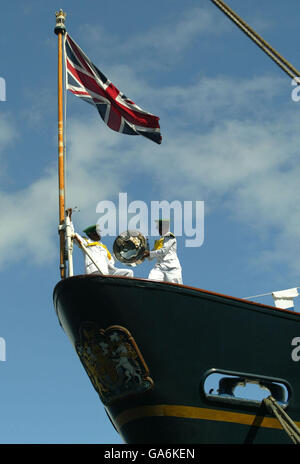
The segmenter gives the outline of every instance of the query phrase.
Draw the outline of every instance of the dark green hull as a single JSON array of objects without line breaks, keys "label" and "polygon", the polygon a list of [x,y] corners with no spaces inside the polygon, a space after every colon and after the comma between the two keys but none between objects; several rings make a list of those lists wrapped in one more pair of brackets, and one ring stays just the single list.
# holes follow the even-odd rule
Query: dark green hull
[{"label": "dark green hull", "polygon": [[54,290],[54,304],[60,323],[77,352],[114,425],[127,443],[291,443],[290,439],[281,428],[278,422],[257,402],[244,401],[220,395],[211,395],[204,391],[204,381],[207,375],[216,371],[226,374],[273,383],[278,382],[286,386],[289,395],[286,411],[295,422],[300,421],[300,387],[299,364],[292,359],[292,340],[300,334],[300,316],[296,313],[179,285],[145,280],[106,276],[75,276],[59,282]]}]

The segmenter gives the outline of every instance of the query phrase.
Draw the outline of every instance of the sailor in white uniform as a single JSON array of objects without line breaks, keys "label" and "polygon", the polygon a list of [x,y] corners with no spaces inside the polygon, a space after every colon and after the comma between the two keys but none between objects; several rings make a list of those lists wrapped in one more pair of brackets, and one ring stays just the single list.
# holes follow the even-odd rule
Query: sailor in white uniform
[{"label": "sailor in white uniform", "polygon": [[[99,268],[102,274],[107,275],[116,275],[128,277],[133,277],[133,271],[128,269],[119,269],[115,267],[113,257],[105,245],[101,241],[101,236],[97,229],[97,225],[94,225],[89,227],[83,231],[89,238],[81,237],[78,233],[73,234],[79,243],[79,245],[82,244],[87,248],[93,259]],[[92,260],[84,252],[85,258],[85,270],[87,274],[95,274],[99,273],[99,271]]]},{"label": "sailor in white uniform", "polygon": [[158,227],[161,238],[155,241],[154,250],[145,253],[149,260],[157,259],[156,263],[154,267],[150,272],[148,278],[150,280],[154,280],[170,282],[182,284],[182,270],[177,254],[177,248],[176,237],[169,230],[169,220],[157,220]]}]

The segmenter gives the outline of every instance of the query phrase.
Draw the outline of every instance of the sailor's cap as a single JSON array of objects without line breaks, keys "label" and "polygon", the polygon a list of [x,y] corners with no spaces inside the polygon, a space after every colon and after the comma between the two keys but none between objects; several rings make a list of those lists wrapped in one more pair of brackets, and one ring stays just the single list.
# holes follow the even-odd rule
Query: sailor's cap
[{"label": "sailor's cap", "polygon": [[155,223],[161,224],[165,223],[166,224],[168,223],[169,225],[170,221],[169,219],[158,219],[154,221],[157,222]]},{"label": "sailor's cap", "polygon": [[82,231],[86,234],[87,234],[95,232],[99,233],[97,229],[97,225],[93,225],[88,227],[84,230]]}]

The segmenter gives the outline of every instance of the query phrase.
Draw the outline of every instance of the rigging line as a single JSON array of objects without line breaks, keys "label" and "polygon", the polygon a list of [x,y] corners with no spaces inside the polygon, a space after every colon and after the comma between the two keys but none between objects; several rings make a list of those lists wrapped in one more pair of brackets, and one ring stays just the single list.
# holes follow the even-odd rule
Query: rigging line
[{"label": "rigging line", "polygon": [[215,4],[219,3],[218,7],[227,14],[226,11],[227,11],[239,22],[252,34],[267,48],[285,64],[292,71],[297,75],[300,75],[298,70],[282,56],[267,42],[253,29],[240,17],[222,0],[212,0]]},{"label": "rigging line", "polygon": [[267,293],[253,296],[245,297],[242,298],[244,299],[249,299],[254,298],[261,297],[269,295],[272,295],[272,291],[271,293]]},{"label": "rigging line", "polygon": [[272,47],[265,45],[260,37],[256,33],[251,31],[248,25],[244,25],[239,17],[232,12],[228,9],[222,3],[218,3],[218,0],[212,0],[215,5],[217,6],[249,37],[267,54],[268,54],[271,59],[277,63],[277,65],[291,77],[293,78],[299,76],[299,72],[297,71],[295,76],[293,72],[291,72],[291,68],[289,64],[286,66],[283,62],[282,58],[277,52],[273,51]]},{"label": "rigging line", "polygon": [[[247,297],[243,297],[242,299],[248,299],[260,297],[270,295],[271,295],[275,292],[271,292],[263,294]],[[292,287],[298,289],[300,288],[300,287]]]},{"label": "rigging line", "polygon": [[[268,43],[261,37],[241,18],[227,5],[221,0],[211,0],[221,11],[227,15],[230,19],[270,57],[273,61],[277,63],[280,68],[287,73],[290,77],[294,78],[300,76],[300,72],[283,57]],[[244,297],[243,299],[248,299],[272,295],[272,292],[262,294],[248,297]],[[295,287],[298,289],[299,287]]]},{"label": "rigging line", "polygon": [[300,444],[300,430],[296,424],[278,403],[271,395],[263,400],[263,402],[269,411],[271,413],[275,416],[280,423],[284,431],[288,434],[292,441],[296,444]]},{"label": "rigging line", "polygon": [[295,68],[286,60],[261,37],[244,21],[223,2],[220,0],[211,0],[214,4],[234,22],[240,29],[260,47],[278,66],[292,78],[300,76],[300,72]]}]

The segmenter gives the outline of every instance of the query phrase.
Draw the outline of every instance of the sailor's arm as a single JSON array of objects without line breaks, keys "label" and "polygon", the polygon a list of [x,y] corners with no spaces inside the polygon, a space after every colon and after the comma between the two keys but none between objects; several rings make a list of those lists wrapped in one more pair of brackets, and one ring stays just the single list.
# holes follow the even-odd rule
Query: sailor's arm
[{"label": "sailor's arm", "polygon": [[66,209],[66,214],[69,216],[70,220],[70,225],[72,237],[76,242],[80,247],[81,245],[82,244],[86,244],[86,242],[79,234],[75,232],[73,224],[71,220],[72,210],[70,207],[67,211]]},{"label": "sailor's arm", "polygon": [[76,242],[79,246],[80,248],[82,244],[85,245],[86,245],[86,242],[84,240],[79,234],[74,232],[73,237]]},{"label": "sailor's arm", "polygon": [[168,253],[172,246],[176,241],[176,238],[172,236],[167,236],[169,237],[165,237],[164,240],[163,246],[159,249],[155,250],[149,252],[149,259],[151,260],[155,258],[162,258]]},{"label": "sailor's arm", "polygon": [[108,270],[113,271],[117,268],[115,267],[114,263],[114,260],[112,256],[111,259],[107,259],[107,262]]},{"label": "sailor's arm", "polygon": [[79,241],[83,242],[83,240],[81,236],[79,234],[75,233],[74,227],[71,219],[72,213],[72,208],[70,208],[66,210],[66,217],[67,215],[70,219],[70,223],[69,226],[71,230],[71,233],[72,239],[76,240],[78,243]]},{"label": "sailor's arm", "polygon": [[[109,268],[106,256],[106,252],[103,248],[98,246],[89,248],[89,243],[82,237],[78,233],[74,233],[74,239],[82,250],[86,257],[87,258],[92,261],[95,266],[100,270],[101,274],[108,275],[109,273]],[[96,248],[96,250],[93,249]]]}]

